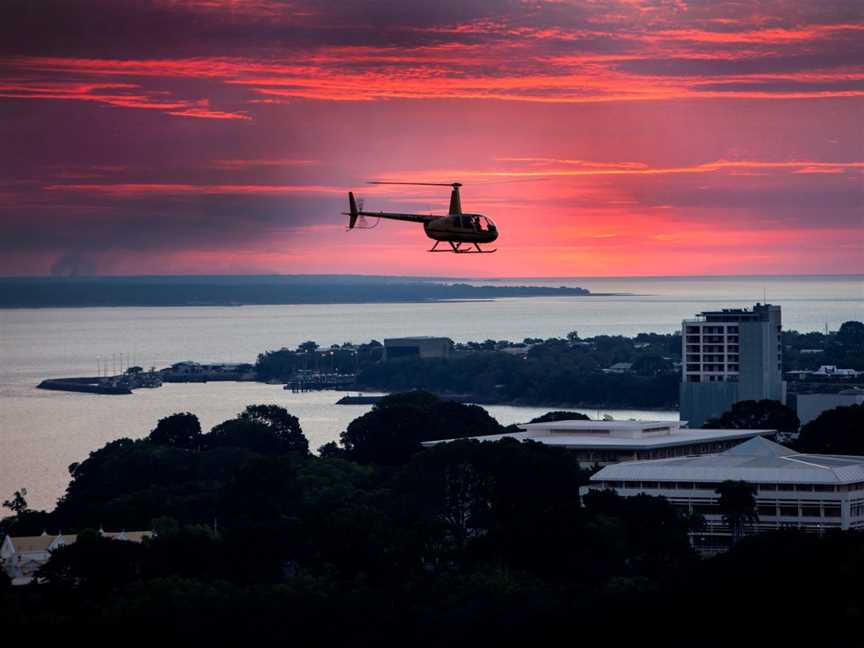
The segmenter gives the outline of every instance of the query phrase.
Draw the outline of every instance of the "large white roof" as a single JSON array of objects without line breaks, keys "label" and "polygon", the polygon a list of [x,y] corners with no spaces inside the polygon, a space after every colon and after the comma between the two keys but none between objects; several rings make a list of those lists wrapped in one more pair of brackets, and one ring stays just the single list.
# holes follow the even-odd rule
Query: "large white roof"
[{"label": "large white roof", "polygon": [[[744,440],[767,434],[774,434],[775,430],[677,429],[677,422],[583,421],[568,421],[551,424],[532,424],[519,427],[532,428],[519,432],[485,436],[469,437],[481,441],[497,441],[507,437],[520,441],[534,441],[548,445],[573,449],[641,449],[664,448],[733,440]],[[671,432],[663,434],[637,434],[633,436],[615,433],[630,430],[635,426],[645,432],[650,432],[644,428],[649,425],[668,426],[671,422],[675,424]],[[422,444],[428,447],[457,440],[456,438],[436,441],[427,441]],[[607,433],[601,433],[599,427],[614,426],[617,430]],[[569,433],[562,426],[566,422],[573,431]],[[544,427],[535,426],[554,426],[554,431]],[[596,434],[589,433],[592,430],[597,430]]]},{"label": "large white roof", "polygon": [[573,432],[587,432],[596,431],[600,433],[609,433],[631,431],[649,432],[659,430],[678,430],[687,421],[671,420],[648,421],[636,420],[564,420],[560,421],[551,421],[539,423],[529,423],[517,425],[521,429],[526,431]]},{"label": "large white roof", "polygon": [[655,460],[623,462],[605,467],[591,477],[591,481],[692,481],[713,482],[731,480],[753,483],[778,483],[843,484],[864,482],[864,457],[831,455],[801,454],[759,436],[718,454]]}]

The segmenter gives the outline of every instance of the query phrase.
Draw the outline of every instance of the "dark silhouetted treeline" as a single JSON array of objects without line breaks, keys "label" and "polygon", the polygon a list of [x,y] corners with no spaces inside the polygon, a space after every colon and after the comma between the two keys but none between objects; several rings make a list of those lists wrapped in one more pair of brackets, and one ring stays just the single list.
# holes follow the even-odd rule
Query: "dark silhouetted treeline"
[{"label": "dark silhouetted treeline", "polygon": [[336,303],[411,302],[462,299],[488,299],[508,297],[554,296],[585,296],[590,292],[582,288],[525,286],[480,286],[417,278],[344,276],[254,276],[188,276],[0,278],[0,308],[23,307],[171,306]]},{"label": "dark silhouetted treeline", "polygon": [[[14,588],[0,578],[0,627],[6,638],[23,637],[36,644],[80,638],[90,644],[238,646],[254,643],[308,646],[522,646],[567,643],[641,644],[670,646],[795,645],[859,646],[863,602],[864,540],[858,532],[835,532],[819,537],[791,531],[741,540],[727,555],[701,560],[690,548],[687,535],[701,520],[681,517],[665,499],[645,496],[624,499],[608,491],[578,496],[588,476],[565,450],[534,443],[460,441],[423,450],[420,441],[436,435],[499,430],[500,426],[479,408],[442,402],[426,393],[390,396],[356,422],[321,457],[310,454],[298,420],[278,406],[256,406],[204,433],[195,415],[179,414],[161,420],[147,439],[113,441],[70,468],[71,484],[53,512],[30,512],[22,494],[9,501],[17,514],[0,522],[1,530],[16,535],[79,531],[79,541],[56,551],[40,573],[42,584]],[[140,545],[106,539],[94,530],[155,529],[157,537]],[[408,440],[394,454],[394,423]]]}]

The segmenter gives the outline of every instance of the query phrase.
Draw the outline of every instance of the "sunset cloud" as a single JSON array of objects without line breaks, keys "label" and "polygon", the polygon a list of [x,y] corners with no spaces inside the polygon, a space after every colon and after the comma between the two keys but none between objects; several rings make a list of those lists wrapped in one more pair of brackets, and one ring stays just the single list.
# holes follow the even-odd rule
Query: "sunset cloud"
[{"label": "sunset cloud", "polygon": [[[44,0],[37,12],[27,0],[8,0],[0,27],[1,222],[4,229],[0,273],[45,273],[60,259],[77,259],[93,272],[220,271],[304,272],[317,270],[491,275],[728,272],[858,272],[864,269],[864,154],[860,121],[864,110],[864,5],[843,0],[719,0],[710,3],[681,0],[449,0],[414,2],[271,0],[149,0],[131,3],[102,0]],[[441,213],[449,206],[446,188],[367,186],[373,179],[462,181],[463,206],[493,216],[501,228],[500,252],[478,261],[425,254],[426,238],[418,227],[387,222],[372,232],[344,232],[347,190],[366,197],[368,208]]]}]

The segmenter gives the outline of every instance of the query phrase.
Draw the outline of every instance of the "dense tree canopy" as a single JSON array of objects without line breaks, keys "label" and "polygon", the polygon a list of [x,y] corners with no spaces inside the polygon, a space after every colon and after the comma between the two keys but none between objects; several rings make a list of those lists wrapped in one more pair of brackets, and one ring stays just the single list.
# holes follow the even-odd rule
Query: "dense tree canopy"
[{"label": "dense tree canopy", "polygon": [[300,427],[299,420],[278,405],[250,405],[236,418],[217,425],[206,437],[203,442],[206,448],[214,448],[222,446],[246,448],[254,452],[265,454],[282,454],[290,452],[308,453],[308,442]]},{"label": "dense tree canopy", "polygon": [[751,484],[740,481],[726,480],[719,485],[715,492],[719,495],[718,509],[724,520],[730,529],[733,541],[737,541],[742,535],[745,526],[758,521],[758,517],[756,501],[756,488]]},{"label": "dense tree canopy", "polygon": [[783,331],[782,336],[784,370],[816,370],[822,365],[830,365],[864,371],[864,323],[857,321],[847,321],[834,333],[825,334],[818,332],[800,333],[796,331]]},{"label": "dense tree canopy", "polygon": [[202,433],[201,426],[197,416],[188,412],[175,414],[159,420],[158,424],[150,434],[149,439],[153,444],[188,449],[195,449],[199,447]]},{"label": "dense tree canopy", "polygon": [[797,415],[794,410],[778,401],[765,399],[758,401],[749,400],[736,402],[731,409],[716,419],[712,419],[704,424],[702,428],[723,429],[766,429],[792,433],[797,431],[800,423]]},{"label": "dense tree canopy", "polygon": [[864,456],[864,405],[851,405],[825,411],[816,418],[803,426],[796,444],[797,448],[803,452],[816,453]]},{"label": "dense tree canopy", "polygon": [[529,423],[540,423],[560,421],[571,420],[590,420],[590,417],[582,413],[569,411],[555,410],[557,411],[552,411],[530,420]]},{"label": "dense tree canopy", "polygon": [[481,407],[442,400],[427,392],[417,391],[386,396],[369,412],[351,422],[348,427],[339,437],[347,458],[362,463],[374,463],[382,465],[397,465],[403,463],[420,450],[422,441],[504,433],[505,429]]},{"label": "dense tree canopy", "polygon": [[[472,409],[417,392],[385,398],[363,425],[369,435],[325,458],[286,448],[299,430],[289,413],[268,406],[252,408],[203,436],[198,450],[156,443],[152,439],[113,441],[72,467],[70,489],[54,511],[42,513],[40,530],[81,532],[77,542],[55,552],[40,574],[43,585],[13,588],[0,576],[0,623],[9,637],[24,632],[41,640],[86,636],[89,642],[192,643],[223,647],[284,637],[301,646],[545,646],[576,630],[582,642],[632,642],[656,641],[675,648],[692,645],[694,636],[710,647],[741,642],[740,624],[718,624],[705,636],[705,609],[731,615],[730,601],[774,619],[807,618],[808,624],[771,623],[767,641],[795,646],[812,626],[821,638],[829,627],[832,646],[857,646],[864,574],[864,540],[859,532],[830,532],[821,536],[786,532],[740,540],[727,555],[702,560],[692,552],[687,534],[700,520],[678,512],[666,499],[642,495],[625,499],[610,491],[579,492],[589,478],[567,450],[530,442],[461,440],[428,448],[398,444],[382,423],[401,425],[397,413],[426,433],[444,433],[498,424]],[[155,529],[158,536],[141,544],[111,540],[90,529]],[[18,533],[37,513],[26,509],[0,522],[0,528]],[[656,623],[674,608],[676,632]],[[730,515],[753,510],[749,501],[728,507]]]}]

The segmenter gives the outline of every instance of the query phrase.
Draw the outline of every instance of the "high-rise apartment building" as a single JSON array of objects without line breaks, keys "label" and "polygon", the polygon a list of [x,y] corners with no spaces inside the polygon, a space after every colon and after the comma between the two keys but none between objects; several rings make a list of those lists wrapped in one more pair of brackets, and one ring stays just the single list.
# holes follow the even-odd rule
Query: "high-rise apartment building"
[{"label": "high-rise apartment building", "polygon": [[680,419],[688,421],[691,427],[698,427],[708,420],[720,416],[737,401],[770,399],[785,402],[785,383],[782,378],[781,311],[779,306],[757,303],[753,309],[727,309],[699,313],[695,319],[682,321],[682,381],[680,387]]}]

